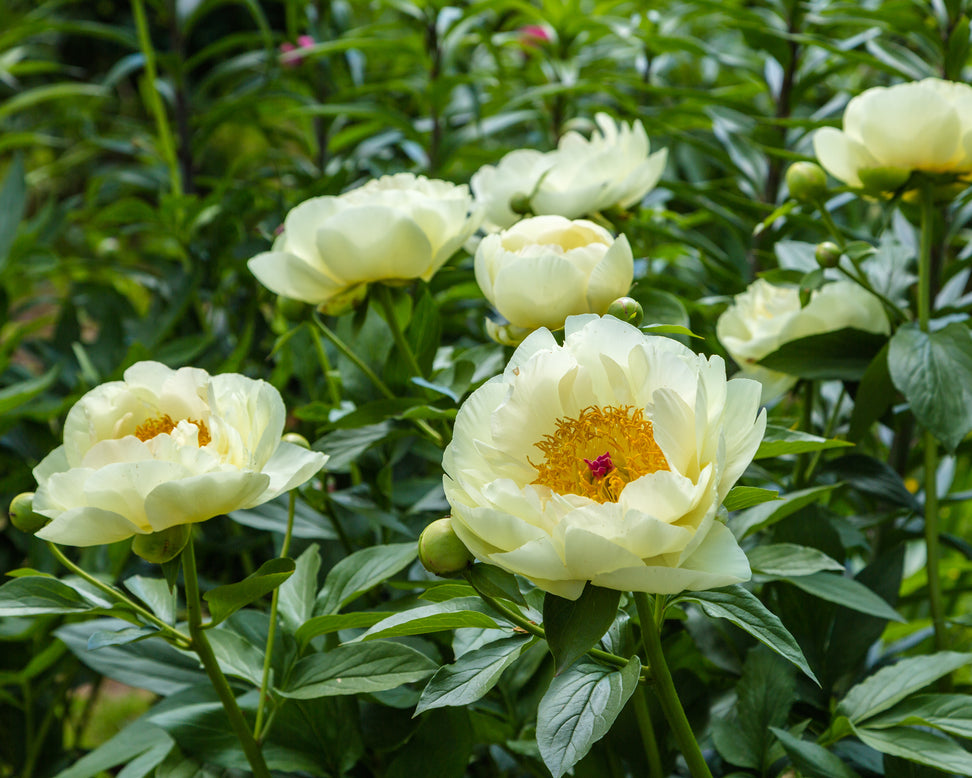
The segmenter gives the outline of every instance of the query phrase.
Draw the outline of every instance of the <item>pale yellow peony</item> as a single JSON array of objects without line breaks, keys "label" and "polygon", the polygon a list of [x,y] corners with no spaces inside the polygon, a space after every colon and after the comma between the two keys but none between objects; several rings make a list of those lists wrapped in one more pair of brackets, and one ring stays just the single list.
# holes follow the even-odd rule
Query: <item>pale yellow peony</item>
[{"label": "pale yellow peony", "polygon": [[106,383],[86,393],[71,409],[64,424],[64,443],[45,458],[33,471],[38,484],[32,508],[52,520],[36,536],[61,544],[84,546],[104,544],[204,520],[238,509],[254,507],[307,481],[326,463],[326,455],[281,441],[286,409],[278,391],[268,383],[235,374],[210,375],[202,369],[188,368],[173,370],[157,362],[140,362],[125,370],[124,380]]},{"label": "pale yellow peony", "polygon": [[482,218],[466,186],[404,173],[378,178],[343,194],[310,199],[293,208],[286,217],[283,231],[270,250],[250,259],[247,266],[263,285],[280,295],[313,304],[340,307],[343,301],[361,299],[368,283],[409,281],[416,278],[428,281],[476,230]]},{"label": "pale yellow peony", "polygon": [[569,131],[560,139],[557,150],[545,153],[534,150],[516,150],[504,156],[496,166],[485,165],[474,175],[470,183],[473,193],[485,212],[484,228],[488,231],[497,231],[512,226],[521,216],[511,205],[523,205],[536,215],[553,214],[572,219],[592,214],[611,207],[628,208],[637,203],[656,185],[665,167],[668,152],[664,150],[651,154],[649,140],[641,122],[618,123],[605,113],[595,115],[596,129],[588,139],[576,131]]},{"label": "pale yellow peony", "polygon": [[890,325],[879,298],[851,281],[839,281],[828,284],[813,292],[807,306],[801,307],[799,288],[787,286],[776,286],[759,279],[734,298],[733,304],[718,318],[716,332],[719,340],[741,369],[741,375],[758,381],[763,385],[762,402],[769,402],[789,390],[797,381],[796,377],[754,364],[777,350],[785,343],[805,337],[848,328],[883,334],[890,333]]},{"label": "pale yellow peony", "polygon": [[965,84],[929,78],[920,81],[867,90],[850,101],[843,116],[843,130],[824,128],[817,131],[813,139],[814,150],[820,163],[831,175],[853,187],[882,191],[891,191],[904,184],[911,172],[948,173],[964,176],[972,172],[972,87]]},{"label": "pale yellow peony", "polygon": [[525,335],[537,327],[561,328],[569,315],[586,313],[604,314],[611,302],[627,293],[633,280],[633,255],[627,240],[623,235],[616,239],[606,230],[593,222],[582,220],[572,221],[560,216],[542,216],[522,220],[504,232],[486,236],[478,246],[474,261],[476,279],[484,295],[507,321]]},{"label": "pale yellow peony", "polygon": [[527,577],[543,590],[575,600],[588,582],[612,589],[665,593],[715,588],[747,580],[751,576],[747,558],[719,516],[721,503],[751,461],[765,430],[765,413],[759,410],[759,384],[743,379],[727,381],[723,359],[701,357],[672,339],[650,336],[616,318],[587,315],[568,318],[562,347],[546,329],[535,330],[517,349],[505,371],[474,392],[458,411],[453,439],[443,455],[444,485],[456,534],[479,560]]}]

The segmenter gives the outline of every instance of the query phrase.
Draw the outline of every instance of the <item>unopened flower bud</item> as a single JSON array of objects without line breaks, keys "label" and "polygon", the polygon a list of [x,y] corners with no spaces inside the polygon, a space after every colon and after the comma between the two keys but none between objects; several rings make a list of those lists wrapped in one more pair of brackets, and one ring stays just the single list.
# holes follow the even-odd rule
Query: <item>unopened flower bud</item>
[{"label": "unopened flower bud", "polygon": [[8,513],[10,521],[16,528],[31,535],[51,521],[48,518],[33,511],[34,492],[24,492],[14,497],[9,506]]},{"label": "unopened flower bud", "polygon": [[418,542],[419,559],[425,568],[430,572],[443,577],[448,577],[459,573],[471,564],[473,557],[455,533],[449,516],[430,523],[422,533]]},{"label": "unopened flower bud", "polygon": [[807,162],[796,162],[789,167],[785,175],[785,181],[792,197],[800,202],[816,202],[822,199],[827,191],[827,182],[826,175],[822,168],[815,163]]},{"label": "unopened flower bud", "polygon": [[148,562],[160,564],[170,561],[181,552],[188,542],[191,532],[191,524],[180,524],[161,531],[143,535],[135,535],[132,545],[132,551]]},{"label": "unopened flower bud", "polygon": [[306,437],[298,433],[292,432],[288,432],[283,435],[281,439],[284,442],[296,445],[309,450],[310,448],[310,444]]},{"label": "unopened flower bud", "polygon": [[606,313],[636,327],[640,325],[644,317],[644,311],[642,305],[633,298],[625,296],[617,299],[612,302],[608,308]]},{"label": "unopened flower bud", "polygon": [[834,243],[829,241],[825,241],[817,245],[815,251],[815,257],[819,266],[825,268],[831,268],[836,267],[839,262],[842,253],[839,247]]}]

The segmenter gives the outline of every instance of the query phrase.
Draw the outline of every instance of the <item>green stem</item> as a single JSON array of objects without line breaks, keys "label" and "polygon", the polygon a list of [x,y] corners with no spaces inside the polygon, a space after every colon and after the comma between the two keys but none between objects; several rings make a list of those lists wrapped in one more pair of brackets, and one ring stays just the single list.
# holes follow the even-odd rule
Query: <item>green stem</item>
[{"label": "green stem", "polygon": [[331,364],[319,332],[310,328],[327,388],[332,403],[337,407],[340,403],[341,398],[338,389],[335,385],[331,375]]},{"label": "green stem", "polygon": [[[943,600],[940,573],[940,548],[938,522],[938,504],[936,479],[938,460],[938,440],[927,430],[923,433],[924,453],[924,477],[925,485],[924,525],[929,601],[934,631],[934,641],[937,650],[945,650],[947,643],[945,628]],[[931,187],[926,183],[921,189],[921,231],[919,255],[918,324],[923,332],[928,332],[931,309],[931,264],[934,212],[934,205]]]},{"label": "green stem", "polygon": [[[832,437],[841,406],[846,395],[846,387],[842,385],[840,393],[826,424],[823,434],[823,437],[828,439]],[[804,474],[803,480],[806,485],[812,481],[812,475],[815,471],[823,454],[823,449],[819,449],[813,453],[808,466]]]},{"label": "green stem", "polygon": [[55,543],[48,542],[48,546],[54,556],[68,569],[115,600],[122,603],[136,612],[144,619],[174,638],[177,643],[186,648],[191,645],[191,637],[163,621],[118,590],[94,577],[72,562],[60,549]]},{"label": "green stem", "polygon": [[[812,425],[813,411],[816,395],[816,382],[812,380],[806,380],[804,388],[804,403],[801,420],[801,431],[812,434]],[[807,480],[809,454],[802,453],[797,456],[793,477],[794,489],[801,489]]]},{"label": "green stem", "polygon": [[665,774],[662,767],[660,754],[651,719],[647,701],[648,689],[647,685],[643,685],[634,695],[634,708],[638,725],[649,766],[649,778],[664,778]]},{"label": "green stem", "polygon": [[151,111],[154,116],[162,155],[170,174],[172,194],[180,197],[183,193],[181,174],[171,131],[166,113],[156,86],[157,75],[155,51],[152,43],[143,0],[132,0],[132,6],[139,43],[145,62],[147,100]]},{"label": "green stem", "polygon": [[398,322],[395,312],[390,290],[386,285],[380,283],[371,287],[382,309],[385,318],[391,330],[398,351],[404,356],[413,375],[425,379],[425,375],[418,363],[414,354]]},{"label": "green stem", "polygon": [[[395,399],[396,395],[374,372],[371,368],[358,357],[323,321],[316,310],[313,315],[315,322],[326,338],[331,341],[334,346],[357,367],[361,370],[384,396],[389,399]],[[412,419],[413,423],[438,446],[443,447],[444,442],[443,436],[435,430],[423,419]]]},{"label": "green stem", "polygon": [[270,772],[266,764],[260,747],[252,735],[231,688],[219,665],[202,626],[201,604],[193,541],[191,537],[182,553],[182,559],[186,593],[188,623],[192,642],[192,648],[199,657],[208,676],[223,706],[228,722],[236,735],[254,774],[254,778],[271,778]]},{"label": "green stem", "polygon": [[660,632],[655,621],[655,613],[644,592],[634,592],[634,597],[641,624],[642,637],[647,659],[651,667],[656,686],[656,691],[663,711],[670,725],[693,778],[712,778],[711,774],[692,731],[679,699],[663,653]]},{"label": "green stem", "polygon": [[[467,575],[465,577],[481,599],[493,608],[504,618],[530,634],[545,640],[546,638],[544,629],[528,619],[518,612],[505,606],[496,599],[477,588]],[[600,649],[592,648],[587,653],[592,657],[619,668],[623,668],[627,666],[629,660]]]},{"label": "green stem", "polygon": [[[260,738],[268,692],[271,669],[271,661],[275,637],[279,596],[280,588],[273,589],[269,617],[268,633],[265,652],[261,684],[259,692],[257,711],[253,731],[255,737]],[[287,557],[291,541],[294,521],[297,494],[295,489],[291,489],[289,496],[288,515],[286,528],[279,556],[282,558]]]},{"label": "green stem", "polygon": [[843,251],[845,244],[844,237],[841,231],[837,226],[826,207],[824,201],[817,202],[817,209],[820,215],[821,220],[839,248]]}]

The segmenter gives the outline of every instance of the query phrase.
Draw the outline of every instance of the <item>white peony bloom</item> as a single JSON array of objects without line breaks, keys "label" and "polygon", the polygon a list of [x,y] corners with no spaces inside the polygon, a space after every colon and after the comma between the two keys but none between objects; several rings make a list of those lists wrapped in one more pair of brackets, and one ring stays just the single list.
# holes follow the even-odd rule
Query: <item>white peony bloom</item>
[{"label": "white peony bloom", "polygon": [[418,278],[428,281],[478,228],[481,217],[466,186],[403,173],[376,179],[341,195],[312,198],[293,208],[286,216],[283,233],[276,239],[271,250],[253,257],[247,265],[260,282],[277,294],[314,304],[338,306],[347,299],[361,299],[368,283],[405,281]]},{"label": "white peony bloom", "polygon": [[472,178],[470,185],[477,200],[485,210],[484,227],[490,232],[510,227],[520,217],[511,207],[511,202],[521,199],[535,215],[554,214],[572,219],[613,207],[627,208],[637,203],[655,186],[665,167],[668,152],[664,150],[651,154],[649,140],[640,120],[631,124],[617,123],[605,113],[599,113],[594,117],[598,127],[589,139],[571,130],[560,139],[557,150],[545,153],[532,150],[518,150],[504,156],[497,166],[483,166]]},{"label": "white peony bloom", "polygon": [[64,429],[64,443],[45,458],[33,471],[38,484],[33,510],[52,519],[36,536],[61,544],[84,546],[104,544],[204,520],[238,509],[254,507],[309,480],[326,463],[327,455],[281,441],[286,409],[277,390],[268,383],[235,374],[210,375],[202,369],[188,368],[173,370],[157,362],[139,362],[125,371],[124,380],[106,383],[88,392],[69,410]]},{"label": "white peony bloom", "polygon": [[768,402],[783,394],[797,382],[795,377],[760,366],[756,362],[779,349],[783,344],[801,338],[847,328],[883,334],[890,333],[890,325],[880,300],[874,295],[851,281],[839,281],[828,284],[813,292],[807,306],[801,307],[799,289],[795,287],[775,286],[762,279],[758,279],[734,299],[733,303],[718,319],[716,329],[717,338],[740,367],[743,376],[757,380],[763,385],[762,402]]},{"label": "white peony bloom", "polygon": [[972,172],[972,86],[928,77],[922,81],[869,89],[851,100],[844,113],[842,130],[823,128],[816,132],[813,139],[814,150],[820,163],[831,175],[853,187],[889,191],[901,186],[913,171],[965,174]]},{"label": "white peony bloom", "polygon": [[727,381],[722,358],[705,359],[672,339],[648,335],[616,318],[588,315],[569,317],[562,347],[546,329],[536,330],[518,347],[504,373],[478,388],[459,409],[453,439],[444,453],[444,490],[452,508],[452,527],[476,558],[528,578],[543,590],[575,600],[588,582],[612,589],[667,593],[720,587],[750,579],[748,560],[718,515],[721,503],[753,458],[765,430],[765,413],[759,410],[759,384],[743,379]]},{"label": "white peony bloom", "polygon": [[569,315],[585,313],[604,314],[611,302],[627,293],[633,280],[633,255],[627,240],[623,235],[616,239],[606,230],[593,222],[548,215],[524,219],[502,233],[489,235],[482,240],[475,254],[476,279],[484,295],[510,324],[527,332],[540,327],[560,329]]}]

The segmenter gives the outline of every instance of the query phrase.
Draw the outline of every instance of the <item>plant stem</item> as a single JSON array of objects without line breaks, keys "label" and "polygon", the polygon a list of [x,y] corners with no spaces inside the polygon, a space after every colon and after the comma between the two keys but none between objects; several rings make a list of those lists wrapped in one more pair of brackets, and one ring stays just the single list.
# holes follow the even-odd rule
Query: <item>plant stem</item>
[{"label": "plant stem", "polygon": [[[937,488],[938,442],[932,433],[926,430],[923,434],[924,454],[924,484],[925,488],[924,525],[929,601],[934,631],[935,650],[945,650],[947,645],[940,571],[940,555]],[[918,324],[923,332],[928,332],[931,308],[931,270],[934,206],[931,187],[927,183],[921,189],[921,231],[919,255]]]},{"label": "plant stem", "polygon": [[654,612],[645,592],[633,592],[634,597],[641,624],[642,637],[647,659],[651,668],[661,706],[670,725],[693,778],[712,778],[711,774],[692,731],[679,699],[663,653],[659,629],[656,625]]},{"label": "plant stem", "polygon": [[270,772],[265,761],[260,747],[252,735],[231,688],[217,661],[202,625],[201,605],[193,542],[191,538],[182,552],[182,559],[186,593],[188,623],[192,642],[192,648],[199,657],[222,704],[228,721],[238,739],[256,778],[271,778]]},{"label": "plant stem", "polygon": [[[804,388],[804,402],[800,427],[801,431],[812,434],[812,425],[813,411],[816,395],[816,382],[812,380],[806,380]],[[794,489],[801,489],[807,480],[809,454],[802,453],[797,455],[793,478]]]},{"label": "plant stem", "polygon": [[331,375],[330,375],[332,367],[327,352],[321,339],[321,333],[311,327],[309,330],[314,341],[315,347],[324,377],[330,399],[332,403],[335,407],[339,406],[341,398],[339,390],[335,385]]},{"label": "plant stem", "polygon": [[[263,719],[268,693],[269,681],[271,670],[271,661],[274,645],[279,597],[279,586],[273,590],[269,615],[268,632],[261,683],[259,693],[257,711],[253,730],[254,736],[259,739],[262,728]],[[281,558],[287,557],[292,536],[296,502],[296,489],[292,489],[289,495],[288,516],[286,528],[279,556]]]},{"label": "plant stem", "polygon": [[152,43],[144,7],[143,0],[132,0],[132,6],[139,43],[145,61],[146,85],[147,97],[151,112],[154,116],[159,141],[163,158],[169,170],[172,194],[178,196],[183,194],[182,179],[173,139],[166,113],[156,86],[157,75],[155,51]]},{"label": "plant stem", "polygon": [[636,692],[633,698],[636,717],[646,755],[648,761],[650,778],[665,778],[661,762],[660,754],[651,719],[647,701],[648,689],[647,685],[642,684],[640,689]]},{"label": "plant stem", "polygon": [[173,637],[182,647],[188,648],[191,643],[191,638],[181,631],[161,620],[148,610],[130,599],[122,592],[92,576],[74,563],[64,554],[56,544],[48,542],[48,546],[54,556],[68,569],[115,600],[129,607],[147,621]]},{"label": "plant stem", "polygon": [[372,287],[374,293],[383,311],[387,322],[391,330],[398,351],[404,356],[413,375],[425,379],[425,375],[418,363],[414,354],[398,322],[395,312],[390,290],[386,285],[380,283]]},{"label": "plant stem", "polygon": [[[313,315],[315,322],[322,332],[342,354],[364,373],[384,396],[389,399],[395,399],[396,395],[374,372],[371,368],[358,357],[323,321],[316,310]],[[435,430],[423,419],[413,419],[414,424],[436,444],[441,447],[445,444],[441,434]]]},{"label": "plant stem", "polygon": [[[505,606],[496,599],[477,588],[474,583],[465,575],[466,580],[473,588],[481,599],[497,611],[502,617],[528,633],[546,640],[544,629],[528,619],[518,612]],[[619,668],[623,668],[627,666],[629,660],[600,649],[592,648],[587,653],[592,657]]]}]

